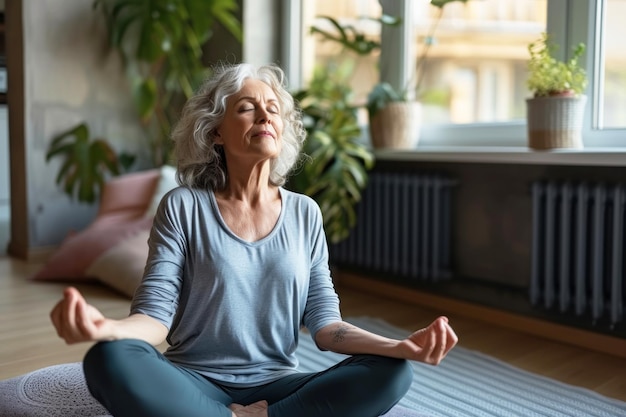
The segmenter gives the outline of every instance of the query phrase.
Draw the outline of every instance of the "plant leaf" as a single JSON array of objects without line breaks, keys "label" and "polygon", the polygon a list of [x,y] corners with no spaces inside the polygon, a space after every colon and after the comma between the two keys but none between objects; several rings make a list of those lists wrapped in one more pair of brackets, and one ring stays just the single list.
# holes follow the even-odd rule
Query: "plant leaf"
[{"label": "plant leaf", "polygon": [[46,154],[47,161],[55,157],[64,158],[55,179],[56,183],[63,186],[64,192],[72,198],[76,197],[81,202],[93,203],[100,192],[107,174],[116,175],[120,174],[119,163],[115,151],[105,140],[101,139],[90,140],[89,135],[89,130],[86,123],[82,123],[54,137]]},{"label": "plant leaf", "polygon": [[148,78],[140,81],[136,88],[134,89],[133,93],[134,100],[140,116],[142,120],[146,121],[154,111],[157,103],[157,91],[156,80],[153,78]]}]

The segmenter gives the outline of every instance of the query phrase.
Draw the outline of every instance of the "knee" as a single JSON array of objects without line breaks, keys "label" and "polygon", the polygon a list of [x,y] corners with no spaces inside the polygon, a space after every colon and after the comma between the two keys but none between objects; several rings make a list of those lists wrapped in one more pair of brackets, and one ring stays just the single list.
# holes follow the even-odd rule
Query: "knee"
[{"label": "knee", "polygon": [[95,379],[99,380],[108,379],[112,374],[116,374],[128,368],[130,364],[138,354],[144,354],[149,352],[151,347],[148,343],[142,341],[129,339],[117,341],[100,342],[91,347],[86,354],[83,363],[83,370],[88,384]]},{"label": "knee", "polygon": [[393,367],[393,377],[403,386],[408,390],[413,381],[413,376],[414,374],[412,366],[408,360],[398,359],[395,363]]},{"label": "knee", "polygon": [[84,367],[88,369],[95,368],[99,368],[100,366],[107,365],[118,360],[121,355],[124,355],[119,352],[126,350],[126,346],[129,342],[125,340],[118,341],[100,342],[93,345],[87,352],[83,361]]},{"label": "knee", "polygon": [[381,357],[377,367],[377,378],[384,382],[383,386],[387,387],[390,395],[395,396],[398,400],[404,396],[409,389],[413,381],[413,368],[408,360],[398,359],[393,358]]}]

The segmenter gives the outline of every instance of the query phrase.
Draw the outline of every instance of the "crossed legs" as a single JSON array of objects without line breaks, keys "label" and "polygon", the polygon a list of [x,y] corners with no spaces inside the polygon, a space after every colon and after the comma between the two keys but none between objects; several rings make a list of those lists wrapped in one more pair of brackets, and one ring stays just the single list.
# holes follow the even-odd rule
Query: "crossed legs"
[{"label": "crossed legs", "polygon": [[84,360],[85,377],[91,393],[116,417],[133,416],[166,417],[178,416],[195,417],[232,417],[232,411],[228,408],[232,403],[248,405],[265,399],[269,405],[267,411],[269,417],[340,417],[376,417],[386,412],[404,396],[412,382],[412,369],[406,361],[371,355],[358,355],[350,357],[330,368],[318,373],[298,373],[287,376],[265,385],[244,388],[227,386],[206,378],[198,373],[173,364],[152,346],[139,340],[124,340],[99,343],[91,348]]}]

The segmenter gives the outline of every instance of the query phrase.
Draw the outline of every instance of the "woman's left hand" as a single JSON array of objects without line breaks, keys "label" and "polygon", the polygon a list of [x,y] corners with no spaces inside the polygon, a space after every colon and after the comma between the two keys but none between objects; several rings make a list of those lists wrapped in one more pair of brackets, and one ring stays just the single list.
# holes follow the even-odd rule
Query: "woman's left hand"
[{"label": "woman's left hand", "polygon": [[447,354],[458,342],[458,338],[451,326],[449,325],[447,317],[441,316],[431,323],[428,327],[418,330],[405,339],[400,344],[400,349],[404,352],[402,356],[407,359],[419,361],[431,365],[437,365],[444,359]]}]

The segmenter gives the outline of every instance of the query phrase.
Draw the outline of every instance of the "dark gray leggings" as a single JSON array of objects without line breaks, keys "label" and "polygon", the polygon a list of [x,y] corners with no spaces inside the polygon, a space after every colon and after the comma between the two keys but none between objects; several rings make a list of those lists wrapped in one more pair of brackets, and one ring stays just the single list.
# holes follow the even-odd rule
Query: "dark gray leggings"
[{"label": "dark gray leggings", "polygon": [[251,388],[233,388],[207,378],[194,371],[172,364],[156,349],[146,342],[131,339],[118,341],[98,343],[89,350],[84,361],[84,372],[90,392],[116,417],[130,416],[135,417],[232,417],[231,411],[227,408],[232,402],[246,405],[261,400],[267,400],[269,404],[268,417],[334,417],[376,417],[386,412],[404,396],[412,381],[412,369],[407,361],[372,355],[358,355],[350,357],[329,369],[318,373],[301,373],[288,376],[271,383]]}]

